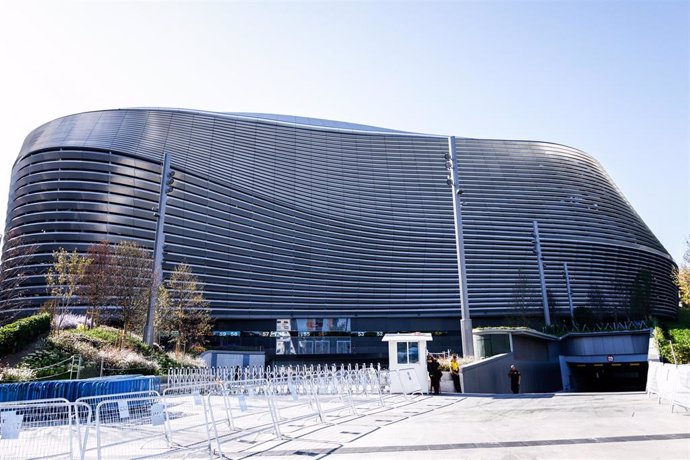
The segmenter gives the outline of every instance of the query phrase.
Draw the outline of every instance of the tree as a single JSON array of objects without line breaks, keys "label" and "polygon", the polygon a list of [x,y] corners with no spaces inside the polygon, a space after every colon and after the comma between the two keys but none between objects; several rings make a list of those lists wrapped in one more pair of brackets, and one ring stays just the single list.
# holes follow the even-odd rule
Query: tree
[{"label": "tree", "polygon": [[611,285],[610,292],[612,292],[611,299],[611,304],[613,308],[614,321],[617,322],[624,319],[629,320],[630,296],[632,290],[630,283],[616,278]]},{"label": "tree", "polygon": [[90,261],[85,257],[77,253],[76,249],[71,253],[67,252],[63,247],[58,250],[53,252],[53,263],[45,276],[48,293],[53,298],[49,305],[49,310],[52,320],[57,322],[55,325],[59,331],[65,313],[67,314],[78,298],[78,292],[86,270]]},{"label": "tree", "polygon": [[82,286],[81,294],[88,302],[87,316],[91,321],[85,323],[95,326],[99,323],[102,310],[111,303],[114,292],[114,258],[108,243],[104,241],[100,243],[92,245],[88,248],[86,257],[90,261],[85,273]]},{"label": "tree", "polygon": [[632,319],[644,319],[650,316],[651,312],[651,304],[654,281],[653,275],[648,269],[642,269],[637,274],[631,287],[630,296],[630,306]]},{"label": "tree", "polygon": [[122,321],[124,334],[134,331],[141,333],[148,307],[151,285],[153,281],[153,261],[149,251],[133,242],[124,241],[117,244],[114,249],[112,266],[113,272],[112,294],[114,304],[117,308],[116,313]]},{"label": "tree", "polygon": [[155,307],[154,326],[154,330],[158,338],[157,343],[161,345],[161,334],[170,335],[173,330],[175,320],[172,308],[170,306],[169,292],[163,283],[158,286],[158,291],[157,302]]},{"label": "tree", "polygon": [[559,307],[557,299],[551,288],[547,288],[546,292],[547,298],[547,303],[549,310],[550,317],[553,323],[556,324],[556,318],[558,311],[558,307]]},{"label": "tree", "polygon": [[683,261],[678,268],[675,268],[673,274],[674,280],[679,289],[681,302],[686,308],[690,306],[690,238],[686,242],[686,250],[683,256]]},{"label": "tree", "polygon": [[212,322],[208,305],[208,301],[204,298],[203,285],[192,272],[188,264],[182,263],[177,265],[166,284],[169,312],[167,313],[171,319],[170,326],[166,328],[168,332],[177,331],[176,342],[176,349],[185,351],[192,345],[203,345],[212,327]]},{"label": "tree", "polygon": [[588,290],[587,297],[588,305],[595,319],[600,320],[603,316],[607,308],[607,300],[602,290],[599,286],[595,284],[596,285],[590,285]]},{"label": "tree", "polygon": [[28,305],[27,298],[28,282],[34,271],[29,267],[32,267],[31,259],[35,257],[37,245],[33,244],[27,244],[25,236],[16,229],[5,232],[2,259],[0,266],[0,323],[12,321],[23,308]]},{"label": "tree", "polygon": [[518,314],[518,316],[522,326],[529,326],[529,314],[530,310],[538,306],[539,298],[537,291],[532,287],[528,278],[521,269],[520,271],[519,269],[516,281],[513,288],[513,302]]}]

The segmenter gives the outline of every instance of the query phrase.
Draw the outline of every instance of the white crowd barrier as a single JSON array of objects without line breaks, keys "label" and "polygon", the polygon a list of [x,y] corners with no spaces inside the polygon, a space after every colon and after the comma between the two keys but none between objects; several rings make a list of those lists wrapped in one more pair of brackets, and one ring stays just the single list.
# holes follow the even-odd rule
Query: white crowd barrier
[{"label": "white crowd barrier", "polygon": [[379,373],[382,367],[377,363],[375,367],[373,363],[368,365],[362,364],[351,364],[329,365],[325,364],[311,365],[276,366],[218,367],[194,368],[168,368],[167,382],[168,386],[180,386],[221,381],[239,380],[244,381],[258,379],[272,379],[295,375],[306,376],[326,372],[350,372],[365,369],[374,369]]},{"label": "white crowd barrier", "polygon": [[389,374],[391,381],[403,397],[407,398],[412,395],[418,394],[420,395],[424,394],[425,388],[419,380],[417,372],[415,368],[400,368],[398,369],[390,370]]},{"label": "white crowd barrier", "polygon": [[389,395],[390,379],[388,372],[372,367],[301,366],[272,368],[262,372],[257,369],[246,369],[239,372],[233,369],[180,369],[170,374],[168,385],[163,392],[145,391],[82,398],[73,403],[63,400],[20,401],[0,404],[0,459],[46,458],[87,459],[117,459],[122,458],[180,456],[235,458],[258,442],[287,440],[298,436],[301,431],[320,425],[331,425],[384,408],[395,399]]},{"label": "white crowd barrier", "polygon": [[79,459],[83,458],[85,446],[88,436],[89,422],[91,418],[90,407],[79,403],[70,403],[66,399],[56,398],[57,399],[7,402],[0,404],[0,458],[9,460],[35,458],[42,458]]},{"label": "white crowd barrier", "polygon": [[[223,422],[232,428],[232,421],[228,412],[228,404],[227,399],[223,393],[223,387],[221,383],[199,383],[201,384],[171,387],[164,390],[163,397],[169,420],[171,442],[177,447],[186,448],[197,443],[201,440],[205,443],[206,449],[210,454],[213,449],[212,442],[214,430],[217,434],[216,422],[210,414],[212,405],[216,404],[223,407],[225,411],[219,411],[216,416],[218,423]],[[214,395],[219,395],[218,401],[213,401],[208,398]]]},{"label": "white crowd barrier", "polygon": [[144,396],[124,399],[110,400],[105,400],[98,403],[95,410],[96,447],[98,459],[129,458],[162,454],[172,446],[169,418],[163,399],[159,396]]},{"label": "white crowd barrier", "polygon": [[676,407],[681,407],[687,410],[690,409],[690,365],[677,365],[650,361],[649,364],[647,380],[647,395],[656,397],[659,404],[665,403],[669,403],[672,413]]}]

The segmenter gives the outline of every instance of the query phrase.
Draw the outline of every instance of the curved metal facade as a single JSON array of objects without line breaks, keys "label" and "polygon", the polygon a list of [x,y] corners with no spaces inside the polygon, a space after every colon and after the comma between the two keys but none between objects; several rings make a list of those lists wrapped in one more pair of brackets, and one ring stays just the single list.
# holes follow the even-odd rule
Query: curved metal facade
[{"label": "curved metal facade", "polygon": [[[37,307],[46,299],[43,272],[57,247],[84,249],[95,242],[128,239],[152,249],[163,151],[171,153],[176,182],[166,212],[164,272],[186,260],[206,284],[206,293],[216,317],[240,320],[325,317],[380,318],[390,330],[408,330],[414,323],[401,324],[396,318],[436,318],[453,332],[458,330],[459,300],[451,191],[446,183],[445,154],[448,148],[447,138],[297,118],[165,109],[125,109],[72,115],[44,124],[28,136],[13,169],[6,228],[23,235],[27,244],[37,244],[31,302]],[[677,304],[676,291],[669,276],[674,262],[592,157],[574,149],[549,143],[457,139],[465,234],[469,306],[474,317],[511,315],[515,280],[520,272],[538,284],[536,259],[531,249],[531,221],[539,220],[546,271],[546,281],[562,309],[568,308],[561,270],[565,261],[570,267],[575,305],[586,305],[588,292],[594,285],[613,302],[641,269],[649,269],[655,276],[654,310],[659,314],[673,314]]]},{"label": "curved metal facade", "polygon": [[514,287],[521,272],[537,290],[539,286],[537,259],[533,251],[532,222],[538,220],[547,288],[551,291],[559,310],[568,308],[567,290],[562,268],[567,262],[574,306],[591,306],[595,296],[601,307],[620,312],[627,307],[629,290],[639,272],[647,269],[653,277],[652,311],[659,315],[675,315],[678,303],[677,290],[671,279],[673,260],[598,163],[585,153],[565,146],[543,142],[461,139],[457,144],[461,184],[463,188],[463,217],[467,264],[468,289],[473,316],[511,314]]}]

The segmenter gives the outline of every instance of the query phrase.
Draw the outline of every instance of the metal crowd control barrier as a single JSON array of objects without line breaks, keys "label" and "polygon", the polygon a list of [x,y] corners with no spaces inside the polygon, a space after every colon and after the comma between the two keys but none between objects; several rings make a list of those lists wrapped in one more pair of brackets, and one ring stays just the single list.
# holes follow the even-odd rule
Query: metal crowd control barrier
[{"label": "metal crowd control barrier", "polygon": [[[269,441],[295,438],[315,424],[333,425],[371,413],[393,401],[386,391],[387,381],[396,375],[372,367],[352,368],[329,366],[277,367],[262,374],[258,371],[236,373],[192,370],[180,372],[175,384],[160,394],[153,389],[131,392],[115,392],[82,396],[72,403],[65,399],[34,400],[0,404],[0,458],[96,458],[100,459],[179,455],[185,456],[205,454],[223,456],[245,455],[250,447],[254,448],[258,439]],[[90,380],[88,390],[100,393],[123,387],[116,384],[127,379],[117,378],[107,382]],[[207,381],[224,374],[228,380]],[[242,380],[236,379],[237,375],[255,376]],[[192,381],[197,383],[180,385]]]},{"label": "metal crowd control barrier", "polygon": [[73,403],[61,398],[44,400],[20,401],[0,404],[0,458],[5,459],[50,458],[73,459],[83,459],[89,430],[90,408],[80,403]]},{"label": "metal crowd control barrier", "polygon": [[286,421],[296,422],[297,420],[312,419],[318,419],[321,423],[325,422],[325,416],[318,395],[318,388],[313,381],[312,376],[305,376],[293,375],[270,380],[269,390],[274,396],[274,402],[276,414],[279,423]]},{"label": "metal crowd control barrier", "polygon": [[359,365],[343,364],[339,366],[322,364],[318,365],[271,366],[263,367],[256,366],[248,367],[220,367],[198,368],[169,368],[167,382],[169,386],[179,386],[220,381],[243,381],[261,379],[273,379],[281,377],[296,375],[304,376],[327,372],[346,371],[350,372],[365,369],[374,369],[381,372],[380,364]]},{"label": "metal crowd control barrier", "polygon": [[[164,390],[163,396],[170,420],[171,439],[174,445],[181,448],[196,448],[201,440],[205,441],[206,449],[209,455],[213,452],[212,439],[217,438],[218,428],[215,423],[224,424],[232,430],[233,424],[226,395],[224,394],[222,383],[199,383],[201,384],[172,387]],[[216,411],[215,417],[211,414],[213,406],[222,406],[223,410]]]},{"label": "metal crowd control barrier", "polygon": [[[226,453],[233,452],[238,452],[246,449],[247,444],[243,444],[244,438],[253,437],[252,444],[260,435],[269,433],[272,439],[281,439],[282,435],[279,425],[279,420],[272,391],[267,379],[252,379],[243,381],[230,381],[225,383],[220,395],[210,394],[207,397],[210,418],[216,447],[214,453],[222,458],[227,457]],[[220,396],[222,404],[213,403],[214,397],[217,401]]]},{"label": "metal crowd control barrier", "polygon": [[159,392],[154,390],[148,390],[146,391],[142,391],[123,393],[105,394],[97,396],[91,396],[78,398],[76,402],[88,405],[92,410],[92,419],[89,421],[94,422],[93,418],[95,415],[95,410],[99,403],[104,401],[121,400],[142,397],[160,397]]},{"label": "metal crowd control barrier", "polygon": [[98,459],[121,458],[130,458],[149,455],[164,454],[171,446],[171,436],[168,413],[163,399],[159,396],[147,396],[113,400],[105,400],[98,403],[95,412],[96,446]]},{"label": "metal crowd control barrier", "polygon": [[673,412],[675,406],[683,407],[687,410],[690,409],[690,365],[677,366],[677,378],[671,404],[671,411]]},{"label": "metal crowd control barrier", "polygon": [[690,365],[678,365],[655,362],[649,362],[647,381],[647,394],[650,398],[652,395],[656,396],[658,404],[661,404],[666,401],[670,404],[671,411],[673,412],[675,407],[682,407],[687,410],[690,409]]},{"label": "metal crowd control barrier", "polygon": [[[247,444],[242,444],[244,438],[251,437],[254,444],[259,435],[271,434],[271,439],[291,439],[295,433],[313,424],[312,420],[319,424],[330,424],[328,416],[336,412],[336,417],[342,419],[341,411],[347,411],[350,416],[358,416],[356,405],[374,401],[378,407],[380,399],[373,394],[380,391],[380,380],[376,378],[378,389],[372,387],[368,376],[359,371],[322,371],[318,373],[301,372],[268,379],[232,380],[225,382],[224,394],[227,405],[211,402],[219,395],[209,394],[207,398],[212,429],[212,435],[215,439],[215,453],[220,456],[239,455],[247,448]],[[219,419],[216,413],[229,408],[230,414],[229,421]],[[353,400],[353,392],[360,396],[358,401]]]}]

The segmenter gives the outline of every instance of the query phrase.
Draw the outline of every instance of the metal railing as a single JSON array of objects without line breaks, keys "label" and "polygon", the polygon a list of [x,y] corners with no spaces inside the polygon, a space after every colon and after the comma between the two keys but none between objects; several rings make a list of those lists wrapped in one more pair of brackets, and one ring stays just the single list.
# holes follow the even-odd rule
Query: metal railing
[{"label": "metal railing", "polygon": [[54,457],[86,459],[141,456],[194,455],[233,457],[261,439],[272,440],[288,440],[305,427],[329,425],[408,402],[390,394],[390,376],[388,371],[372,366],[321,365],[317,366],[280,366],[272,368],[220,368],[171,370],[168,386],[161,393],[151,390],[88,396],[71,403],[64,399],[25,401],[0,404],[0,457],[12,459]]},{"label": "metal railing", "polygon": [[658,404],[667,403],[670,405],[671,412],[673,412],[675,407],[683,407],[686,411],[690,409],[690,365],[678,365],[649,361],[646,392],[649,397],[656,396]]}]

